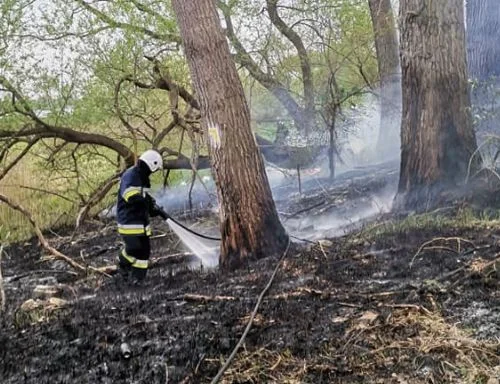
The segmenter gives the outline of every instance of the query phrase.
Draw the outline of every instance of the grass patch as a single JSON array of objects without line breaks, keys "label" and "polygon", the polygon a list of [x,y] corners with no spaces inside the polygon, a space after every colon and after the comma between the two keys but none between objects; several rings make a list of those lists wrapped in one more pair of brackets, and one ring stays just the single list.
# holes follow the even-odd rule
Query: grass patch
[{"label": "grass patch", "polygon": [[401,219],[390,219],[382,222],[370,223],[357,234],[356,237],[361,237],[369,241],[374,240],[382,236],[391,236],[406,235],[416,231],[440,232],[446,229],[456,229],[487,228],[500,225],[500,212],[484,211],[475,211],[468,208],[464,208],[448,214],[434,213],[428,213],[411,215]]},{"label": "grass patch", "polygon": [[[42,230],[48,230],[75,224],[76,218],[83,201],[105,180],[113,174],[113,167],[101,158],[90,158],[81,157],[79,165],[79,176],[70,171],[56,172],[46,168],[43,163],[34,161],[28,156],[23,162],[18,164],[0,183],[0,193],[8,196],[28,210]],[[34,235],[32,227],[23,215],[4,204],[0,204],[0,242],[4,243],[24,240]],[[190,183],[192,178],[192,171],[186,170],[177,170],[170,173],[168,180],[170,187],[184,183]],[[91,210],[90,215],[96,215],[104,209],[115,204],[118,187],[118,182],[100,203]],[[164,172],[152,174],[151,181],[154,191],[162,188],[164,181]],[[210,174],[210,170],[203,170],[200,175]]]},{"label": "grass patch", "polygon": [[53,297],[46,300],[32,299],[27,300],[19,307],[15,313],[14,325],[19,328],[24,328],[38,323],[47,322],[54,318],[58,310],[62,309],[66,304],[66,300]]}]

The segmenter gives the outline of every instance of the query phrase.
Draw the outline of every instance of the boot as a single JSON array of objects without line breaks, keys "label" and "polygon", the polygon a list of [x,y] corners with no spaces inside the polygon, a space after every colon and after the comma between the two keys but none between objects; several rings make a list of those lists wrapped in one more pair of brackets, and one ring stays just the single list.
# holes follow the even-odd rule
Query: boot
[{"label": "boot", "polygon": [[147,273],[147,268],[138,268],[133,265],[132,264],[130,276],[130,281],[133,286],[140,286],[144,285],[144,283]]},{"label": "boot", "polygon": [[126,255],[125,251],[121,251],[118,257],[118,269],[119,273],[124,280],[128,280],[129,277],[131,273],[132,269],[133,262],[131,261],[129,256]]}]

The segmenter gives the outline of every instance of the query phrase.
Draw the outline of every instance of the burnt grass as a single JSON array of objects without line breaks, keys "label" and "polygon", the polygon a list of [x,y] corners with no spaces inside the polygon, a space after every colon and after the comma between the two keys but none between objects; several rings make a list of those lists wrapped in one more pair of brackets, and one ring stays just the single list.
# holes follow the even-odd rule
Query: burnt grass
[{"label": "burnt grass", "polygon": [[[498,383],[500,376],[500,307],[499,276],[500,228],[498,223],[460,219],[454,214],[446,218],[428,217],[400,220],[387,214],[350,233],[315,244],[293,242],[283,260],[269,292],[264,298],[248,335],[221,382],[229,383]],[[2,267],[7,302],[0,329],[0,383],[208,383],[216,374],[242,335],[256,301],[278,262],[279,256],[272,256],[252,263],[242,270],[224,274],[216,270],[204,270],[195,263],[188,266],[183,255],[167,257],[179,253],[177,239],[158,221],[155,228],[166,235],[153,240],[153,263],[144,287],[131,287],[116,276],[110,277],[90,271],[85,275],[77,274],[61,260],[41,259],[47,255],[35,240],[12,245],[5,250]],[[112,265],[120,245],[113,223],[93,223],[73,239],[69,235],[51,236],[51,244],[80,263],[97,267]],[[33,292],[40,285],[55,287],[58,301]],[[132,355],[126,359],[120,349],[124,342],[129,346]]]}]

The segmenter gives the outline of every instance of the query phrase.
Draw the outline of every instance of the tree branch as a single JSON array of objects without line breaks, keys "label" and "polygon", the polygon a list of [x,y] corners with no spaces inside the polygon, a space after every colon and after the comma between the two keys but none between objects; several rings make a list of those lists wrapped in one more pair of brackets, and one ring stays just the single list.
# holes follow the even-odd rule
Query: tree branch
[{"label": "tree branch", "polygon": [[33,227],[38,238],[43,248],[45,249],[55,257],[64,261],[77,270],[82,273],[86,273],[86,268],[80,264],[76,262],[69,257],[63,254],[51,246],[45,238],[42,233],[29,211],[28,211],[23,207],[10,200],[9,198],[1,194],[0,195],[0,200],[6,204],[11,208],[21,213],[28,219],[30,223]]},{"label": "tree branch", "polygon": [[95,16],[101,21],[109,25],[110,27],[138,32],[158,40],[166,42],[170,42],[178,44],[181,44],[180,36],[172,34],[161,34],[150,30],[146,28],[131,24],[117,21],[112,18],[103,12],[92,6],[88,3],[83,0],[75,0],[75,2],[79,4],[84,8]]},{"label": "tree branch", "polygon": [[19,185],[19,188],[31,190],[37,192],[48,194],[58,197],[72,203],[75,203],[75,201],[65,196],[55,192],[39,188],[31,187],[32,186]]},{"label": "tree branch", "polygon": [[101,201],[107,194],[115,184],[119,181],[119,177],[122,172],[117,172],[102,183],[91,195],[85,204],[80,210],[77,217],[76,221],[75,230],[79,228],[81,224],[88,214],[91,208]]},{"label": "tree branch", "polygon": [[34,125],[26,125],[25,128],[19,131],[4,130],[0,130],[0,138],[13,137],[27,137],[33,135],[35,135],[40,138],[59,138],[72,143],[92,145],[91,144],[99,145],[111,149],[119,154],[126,162],[129,166],[133,164],[133,153],[123,144],[107,136],[93,133],[81,132],[65,127],[56,127],[42,121],[41,123],[36,122]]},{"label": "tree branch", "polygon": [[222,12],[226,23],[226,34],[233,47],[236,51],[236,55],[234,57],[235,61],[249,71],[253,78],[259,82],[264,87],[272,93],[280,102],[285,108],[296,123],[300,126],[303,118],[303,110],[291,95],[289,90],[280,82],[275,78],[262,70],[245,49],[237,37],[232,22],[229,6],[222,1],[218,1],[218,5]]},{"label": "tree branch", "polygon": [[297,51],[301,66],[304,97],[304,102],[305,110],[314,113],[314,91],[313,78],[309,59],[307,51],[300,36],[282,20],[277,11],[277,4],[278,0],[266,0],[268,14],[272,23],[279,31],[285,37],[293,44]]},{"label": "tree branch", "polygon": [[[164,168],[173,170],[178,169],[187,169],[192,170],[192,164],[190,159],[184,156],[180,157],[182,158],[171,160],[166,160]],[[201,155],[196,159],[196,169],[200,170],[201,169],[207,169],[211,167],[209,157]]]},{"label": "tree branch", "polygon": [[40,139],[41,138],[34,138],[34,139],[28,142],[28,144],[14,160],[4,168],[2,172],[0,172],[0,180],[2,180],[15,165],[26,155],[29,151]]},{"label": "tree branch", "polygon": [[153,63],[153,72],[156,78],[156,82],[155,84],[156,88],[165,90],[170,91],[177,89],[179,95],[187,104],[196,109],[200,110],[199,102],[191,93],[182,86],[176,83],[172,80],[170,75],[161,70],[161,65],[159,61],[155,58],[147,56],[145,58]]}]

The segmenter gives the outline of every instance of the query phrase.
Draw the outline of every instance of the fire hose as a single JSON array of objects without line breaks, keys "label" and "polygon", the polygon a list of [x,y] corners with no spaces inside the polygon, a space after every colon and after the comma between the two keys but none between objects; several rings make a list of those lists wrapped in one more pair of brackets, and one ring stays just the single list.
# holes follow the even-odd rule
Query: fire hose
[{"label": "fire hose", "polygon": [[[198,232],[194,231],[190,228],[186,227],[184,224],[180,223],[171,216],[162,208],[157,204],[155,202],[155,209],[163,220],[167,221],[168,220],[172,221],[180,227],[196,236],[200,237],[203,239],[215,241],[219,241],[223,240],[219,237],[208,236]],[[289,235],[293,239],[312,244],[320,244],[316,241],[313,241],[295,236]]]},{"label": "fire hose", "polygon": [[[185,230],[196,236],[209,240],[216,241],[221,241],[221,238],[214,237],[202,234],[191,229],[179,222],[172,217],[162,208],[156,203],[154,204],[155,210],[160,214],[158,215],[166,221],[170,220]],[[313,241],[295,236],[290,234],[290,237],[303,242],[314,244],[320,244],[316,241]]]},{"label": "fire hose", "polygon": [[170,220],[187,231],[197,236],[208,240],[217,241],[221,241],[221,238],[213,237],[202,234],[192,230],[184,225],[173,218],[162,208],[157,204],[155,204],[155,209],[158,213],[160,217],[161,217],[166,221]]}]

